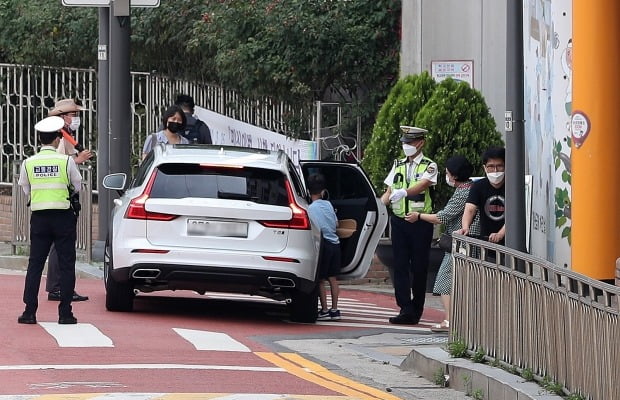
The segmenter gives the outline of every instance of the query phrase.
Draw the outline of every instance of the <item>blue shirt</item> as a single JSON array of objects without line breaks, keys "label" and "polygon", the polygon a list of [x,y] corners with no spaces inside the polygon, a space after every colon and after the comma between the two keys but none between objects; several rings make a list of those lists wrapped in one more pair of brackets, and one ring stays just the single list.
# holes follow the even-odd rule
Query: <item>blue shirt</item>
[{"label": "blue shirt", "polygon": [[329,201],[319,199],[313,201],[308,208],[308,214],[313,224],[320,228],[323,238],[334,244],[339,244],[339,239],[336,233],[337,223],[337,219],[336,214],[332,205]]}]

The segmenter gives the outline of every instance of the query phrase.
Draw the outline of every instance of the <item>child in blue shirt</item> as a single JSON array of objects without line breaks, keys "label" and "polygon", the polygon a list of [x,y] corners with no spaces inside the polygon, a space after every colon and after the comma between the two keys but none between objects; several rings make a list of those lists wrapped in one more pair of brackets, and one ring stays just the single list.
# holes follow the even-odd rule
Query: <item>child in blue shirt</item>
[{"label": "child in blue shirt", "polygon": [[[341,265],[341,257],[339,239],[336,232],[338,222],[336,214],[331,202],[322,199],[325,192],[325,178],[319,174],[313,174],[308,179],[308,187],[312,201],[308,209],[308,215],[314,225],[320,228],[322,238],[321,249],[321,253],[319,256],[319,277],[321,280],[319,286],[319,296],[321,308],[318,314],[318,320],[341,320],[340,312],[337,307],[338,303],[339,287],[336,277],[338,275]],[[327,304],[325,282],[329,282],[331,293],[331,308],[327,309]]]}]

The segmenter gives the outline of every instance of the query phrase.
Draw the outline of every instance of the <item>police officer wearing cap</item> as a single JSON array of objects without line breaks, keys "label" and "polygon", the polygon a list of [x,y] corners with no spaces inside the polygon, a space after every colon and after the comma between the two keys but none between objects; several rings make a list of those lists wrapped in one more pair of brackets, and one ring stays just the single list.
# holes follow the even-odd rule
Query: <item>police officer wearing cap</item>
[{"label": "police officer wearing cap", "polygon": [[77,324],[77,319],[73,316],[71,303],[75,285],[75,268],[76,254],[75,250],[77,214],[71,207],[70,197],[81,189],[81,176],[72,157],[56,152],[62,136],[61,130],[64,125],[63,119],[57,116],[50,116],[35,124],[35,129],[38,133],[42,146],[37,154],[26,159],[22,164],[18,183],[30,198],[31,215],[30,226],[31,249],[25,281],[23,299],[26,308],[17,321],[23,324],[36,324],[36,313],[38,306],[38,295],[43,268],[52,243],[55,245],[58,255],[60,270],[60,290],[61,296],[58,308],[59,315],[58,324]]},{"label": "police officer wearing cap", "polygon": [[413,213],[432,213],[430,187],[437,183],[437,164],[422,154],[427,130],[410,126],[401,126],[402,135],[400,140],[406,157],[396,161],[384,182],[388,187],[381,200],[392,208],[392,215],[390,219],[392,248],[394,257],[393,280],[396,302],[400,309],[399,315],[389,318],[391,324],[417,324],[422,316],[425,301],[429,256],[433,232],[433,224],[418,220],[408,222],[404,217]]}]

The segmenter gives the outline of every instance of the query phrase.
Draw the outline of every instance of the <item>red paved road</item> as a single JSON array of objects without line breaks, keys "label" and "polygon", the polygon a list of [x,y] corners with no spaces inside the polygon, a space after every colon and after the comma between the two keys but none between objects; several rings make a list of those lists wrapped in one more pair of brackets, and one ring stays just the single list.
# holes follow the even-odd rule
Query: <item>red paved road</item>
[{"label": "red paved road", "polygon": [[[151,295],[136,302],[135,313],[114,313],[105,311],[103,286],[100,280],[80,279],[77,285],[79,292],[91,296],[88,302],[74,303],[74,312],[80,323],[91,324],[112,341],[113,347],[60,348],[55,338],[40,325],[20,325],[15,321],[23,309],[22,296],[23,276],[1,275],[0,280],[0,316],[2,323],[0,330],[0,394],[39,394],[113,392],[171,392],[284,393],[326,395],[339,395],[332,390],[294,375],[265,360],[257,352],[274,352],[265,343],[265,336],[290,336],[335,333],[346,330],[368,330],[367,323],[383,330],[388,316],[395,311],[394,300],[389,295],[360,291],[342,291],[343,319],[339,324],[321,325],[295,324],[289,323],[284,305],[260,300],[254,301],[244,299],[224,300],[181,292],[166,298]],[[246,347],[251,351],[229,351],[197,350],[194,345],[180,336],[173,328],[222,333]],[[47,301],[42,291],[37,318],[39,322],[57,322],[57,303]],[[423,317],[434,322],[442,318],[439,311],[428,309]],[[375,311],[380,314],[363,320]],[[248,371],[247,367],[256,367],[255,371]],[[357,323],[361,326],[347,326]]]}]

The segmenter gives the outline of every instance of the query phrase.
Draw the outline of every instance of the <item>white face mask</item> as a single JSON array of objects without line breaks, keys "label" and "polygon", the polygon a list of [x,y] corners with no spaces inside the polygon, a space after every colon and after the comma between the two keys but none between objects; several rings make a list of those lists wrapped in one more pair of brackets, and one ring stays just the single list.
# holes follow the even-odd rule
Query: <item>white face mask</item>
[{"label": "white face mask", "polygon": [[71,117],[71,120],[70,127],[72,131],[76,131],[79,129],[81,122],[81,121],[80,117]]},{"label": "white face mask", "polygon": [[403,144],[402,147],[404,152],[407,157],[412,156],[417,152],[417,148],[414,146],[406,144]]},{"label": "white face mask", "polygon": [[487,172],[486,176],[492,184],[498,184],[503,181],[504,176],[504,172]]},{"label": "white face mask", "polygon": [[449,176],[447,173],[445,176],[446,183],[451,187],[455,187],[455,182],[450,180]]}]

